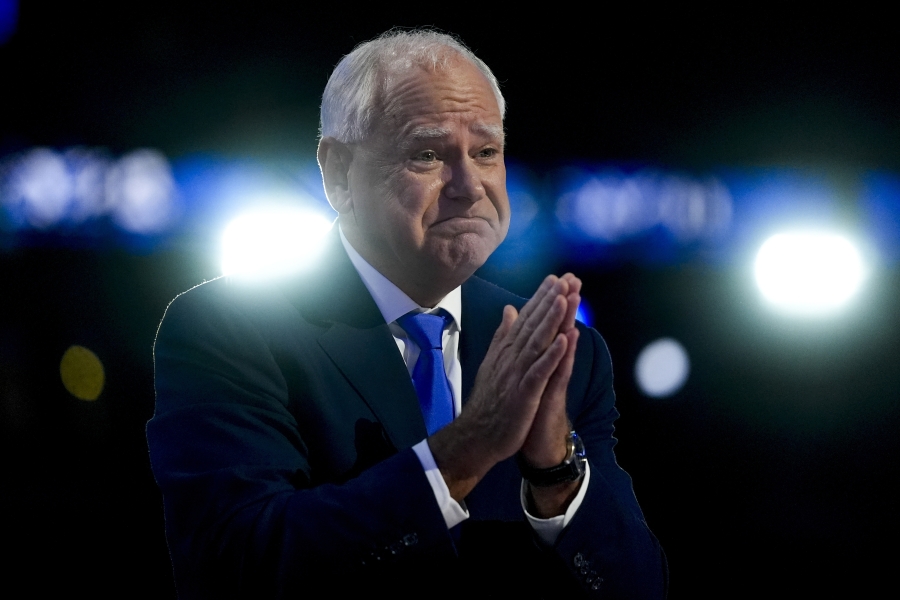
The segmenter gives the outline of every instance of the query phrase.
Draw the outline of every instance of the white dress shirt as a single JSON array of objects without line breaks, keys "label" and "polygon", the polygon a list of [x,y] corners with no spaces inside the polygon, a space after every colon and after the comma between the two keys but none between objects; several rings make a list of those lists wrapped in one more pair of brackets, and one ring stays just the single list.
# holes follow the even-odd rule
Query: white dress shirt
[{"label": "white dress shirt", "polygon": [[[396,321],[400,317],[412,311],[436,313],[442,308],[453,320],[443,333],[442,340],[444,364],[454,403],[454,417],[460,415],[461,407],[462,374],[459,356],[459,335],[462,329],[461,287],[454,289],[432,309],[421,307],[367,262],[351,245],[340,230],[341,241],[350,259],[389,327],[411,376],[420,352],[419,348]],[[450,496],[449,490],[436,464],[426,438],[413,447],[422,465],[448,529],[469,518],[468,509]],[[589,483],[590,471],[588,466],[579,491],[564,515],[545,519],[535,518],[526,511],[525,482],[521,486],[520,495],[523,511],[539,538],[548,545],[552,545],[562,530],[575,514],[583,499]]]}]

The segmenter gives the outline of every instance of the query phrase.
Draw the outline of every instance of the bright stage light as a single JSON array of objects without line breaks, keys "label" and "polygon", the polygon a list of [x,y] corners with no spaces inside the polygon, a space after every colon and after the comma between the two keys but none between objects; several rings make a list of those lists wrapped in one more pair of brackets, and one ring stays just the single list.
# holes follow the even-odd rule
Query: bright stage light
[{"label": "bright stage light", "polygon": [[860,253],[854,245],[844,237],[835,234],[822,232],[780,233],[771,237],[762,245],[756,257],[755,270],[756,281],[764,297],[776,307],[791,314],[812,316],[828,314],[840,307],[856,294],[864,279],[865,269]]},{"label": "bright stage light", "polygon": [[677,392],[687,380],[690,370],[690,362],[685,348],[678,342],[671,338],[661,338],[647,345],[638,356],[635,367],[635,375],[638,385],[644,394],[651,397],[659,398],[669,396]]},{"label": "bright stage light", "polygon": [[224,274],[253,278],[275,276],[295,271],[310,263],[318,253],[323,236],[333,224],[322,215],[306,210],[291,208],[275,208],[247,213],[236,218],[226,227],[222,239],[222,257],[221,266]]}]

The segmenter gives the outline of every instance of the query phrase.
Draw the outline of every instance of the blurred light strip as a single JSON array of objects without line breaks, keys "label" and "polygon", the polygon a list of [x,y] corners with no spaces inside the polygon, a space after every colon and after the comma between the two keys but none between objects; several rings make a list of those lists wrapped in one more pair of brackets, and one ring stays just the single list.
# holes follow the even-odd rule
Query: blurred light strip
[{"label": "blurred light strip", "polygon": [[594,174],[583,174],[568,183],[557,201],[556,214],[563,228],[572,234],[605,244],[615,244],[643,235],[657,227],[662,227],[681,243],[686,243],[719,237],[729,230],[732,213],[732,199],[728,188],[716,178],[702,180],[654,171],[644,171],[629,175],[613,171]]},{"label": "blurred light strip", "polygon": [[168,230],[177,215],[177,189],[169,162],[163,154],[155,150],[141,149],[130,152],[115,160],[103,149],[71,148],[61,152],[48,148],[39,147],[6,158],[0,166],[0,204],[5,210],[9,226],[13,229],[51,230],[58,227],[77,227],[106,216],[119,228],[129,233],[142,234],[157,234]]}]

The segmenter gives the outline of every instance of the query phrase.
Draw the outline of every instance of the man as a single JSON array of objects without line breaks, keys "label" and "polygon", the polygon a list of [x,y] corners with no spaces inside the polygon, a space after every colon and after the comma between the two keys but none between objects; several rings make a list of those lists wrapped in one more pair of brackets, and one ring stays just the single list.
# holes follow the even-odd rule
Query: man
[{"label": "man", "polygon": [[319,161],[328,199],[340,216],[318,266],[281,281],[254,285],[219,279],[180,295],[168,308],[155,345],[157,410],[147,429],[152,465],[164,497],[167,532],[180,594],[184,597],[283,597],[349,591],[405,597],[550,597],[583,596],[657,598],[665,595],[665,564],[661,550],[643,520],[627,475],[617,466],[612,452],[615,412],[608,353],[598,334],[574,322],[582,283],[571,274],[548,278],[527,302],[472,276],[506,235],[510,218],[504,166],[503,98],[488,67],[452,37],[429,31],[392,32],[358,47],[337,66],[324,93]]}]

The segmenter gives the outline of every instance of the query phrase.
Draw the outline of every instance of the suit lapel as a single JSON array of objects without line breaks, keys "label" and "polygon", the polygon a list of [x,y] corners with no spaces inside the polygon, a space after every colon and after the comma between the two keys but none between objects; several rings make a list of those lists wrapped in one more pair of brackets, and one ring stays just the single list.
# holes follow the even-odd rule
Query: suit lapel
[{"label": "suit lapel", "polygon": [[484,359],[494,334],[501,322],[504,305],[511,304],[520,310],[526,300],[483,280],[472,276],[462,287],[462,313],[463,325],[460,342],[460,351],[463,380],[462,385],[463,405],[467,401],[472,390],[477,372]]},{"label": "suit lapel", "polygon": [[319,345],[363,399],[383,425],[389,439],[399,449],[410,447],[426,437],[427,433],[418,400],[408,372],[389,329],[375,303],[343,249],[336,226],[329,238],[321,268],[286,287],[285,294],[307,321],[320,325],[324,329],[318,340]]},{"label": "suit lapel", "polygon": [[460,359],[462,370],[462,391],[463,405],[467,402],[472,389],[477,371],[485,356],[496,327],[490,328],[490,311],[476,305],[483,303],[483,299],[479,298],[474,280],[470,279],[462,287],[462,312],[463,326],[460,337]]}]

